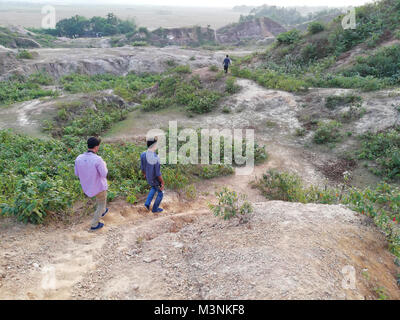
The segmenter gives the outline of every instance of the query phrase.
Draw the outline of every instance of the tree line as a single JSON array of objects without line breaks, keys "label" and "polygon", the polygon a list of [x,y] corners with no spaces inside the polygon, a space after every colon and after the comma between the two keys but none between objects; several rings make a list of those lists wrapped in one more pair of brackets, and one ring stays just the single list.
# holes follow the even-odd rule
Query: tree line
[{"label": "tree line", "polygon": [[112,13],[108,13],[105,18],[97,16],[95,16],[89,19],[85,17],[77,15],[59,21],[56,25],[56,29],[37,29],[32,31],[49,34],[53,36],[74,38],[81,37],[91,37],[110,36],[120,34],[135,33],[137,28],[135,21],[133,19],[127,20],[123,20],[119,18]]}]

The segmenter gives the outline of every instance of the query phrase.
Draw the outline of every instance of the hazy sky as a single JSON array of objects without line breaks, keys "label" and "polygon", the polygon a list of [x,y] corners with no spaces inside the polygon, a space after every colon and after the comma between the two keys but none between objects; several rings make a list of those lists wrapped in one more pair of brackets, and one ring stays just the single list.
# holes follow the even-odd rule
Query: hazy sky
[{"label": "hazy sky", "polygon": [[206,6],[210,7],[214,6],[223,7],[232,7],[238,5],[250,5],[258,6],[263,4],[283,6],[351,6],[349,5],[356,6],[372,1],[370,0],[190,0],[123,0],[51,0],[13,0],[16,2],[33,2],[37,3],[43,2],[57,4],[65,3],[94,4],[102,4],[106,3],[113,4],[129,4],[133,5],[137,4],[158,5],[169,5],[173,6],[177,5],[184,6]]}]

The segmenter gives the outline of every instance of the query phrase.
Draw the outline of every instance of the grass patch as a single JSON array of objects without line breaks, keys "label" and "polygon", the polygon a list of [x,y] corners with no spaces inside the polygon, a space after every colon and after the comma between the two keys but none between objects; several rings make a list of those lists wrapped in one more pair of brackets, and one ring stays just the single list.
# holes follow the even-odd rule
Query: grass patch
[{"label": "grass patch", "polygon": [[54,97],[58,95],[57,91],[44,89],[40,85],[47,85],[52,83],[52,80],[46,74],[40,73],[30,75],[29,77],[15,76],[11,78],[7,81],[0,81],[0,105],[8,105],[13,103],[36,99],[41,97],[52,96]]}]

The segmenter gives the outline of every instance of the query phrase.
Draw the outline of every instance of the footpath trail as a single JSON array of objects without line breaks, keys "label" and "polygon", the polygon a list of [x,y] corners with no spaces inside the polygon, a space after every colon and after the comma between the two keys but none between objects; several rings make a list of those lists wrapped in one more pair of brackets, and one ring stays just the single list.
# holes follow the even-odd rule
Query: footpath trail
[{"label": "footpath trail", "polygon": [[[110,212],[104,219],[106,227],[97,232],[87,232],[91,216],[84,216],[76,223],[44,226],[22,225],[10,219],[0,219],[0,299],[376,299],[381,288],[390,299],[400,299],[400,294],[395,277],[398,272],[383,236],[368,219],[340,206],[288,203],[277,201],[266,202],[247,184],[254,176],[243,177],[234,175],[197,184],[199,197],[193,201],[186,200],[178,194],[167,190],[163,205],[166,213],[156,214],[147,212],[141,205],[130,205],[120,199],[110,204]],[[226,184],[240,192],[244,191],[254,203],[255,211],[248,223],[240,224],[238,218],[227,221],[214,217],[207,207],[207,202],[215,200],[212,192]],[[273,161],[256,168],[254,175],[259,175],[272,165]]]}]

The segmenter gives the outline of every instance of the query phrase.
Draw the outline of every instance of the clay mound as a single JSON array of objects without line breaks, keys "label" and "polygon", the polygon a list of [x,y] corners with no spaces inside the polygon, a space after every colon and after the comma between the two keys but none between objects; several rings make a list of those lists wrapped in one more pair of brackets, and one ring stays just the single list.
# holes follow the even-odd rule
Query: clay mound
[{"label": "clay mound", "polygon": [[251,21],[248,21],[224,27],[217,30],[217,36],[218,42],[223,43],[236,43],[241,41],[256,40],[261,40],[267,38],[273,38],[279,34],[286,31],[286,29],[278,23],[266,17],[262,17]]}]

